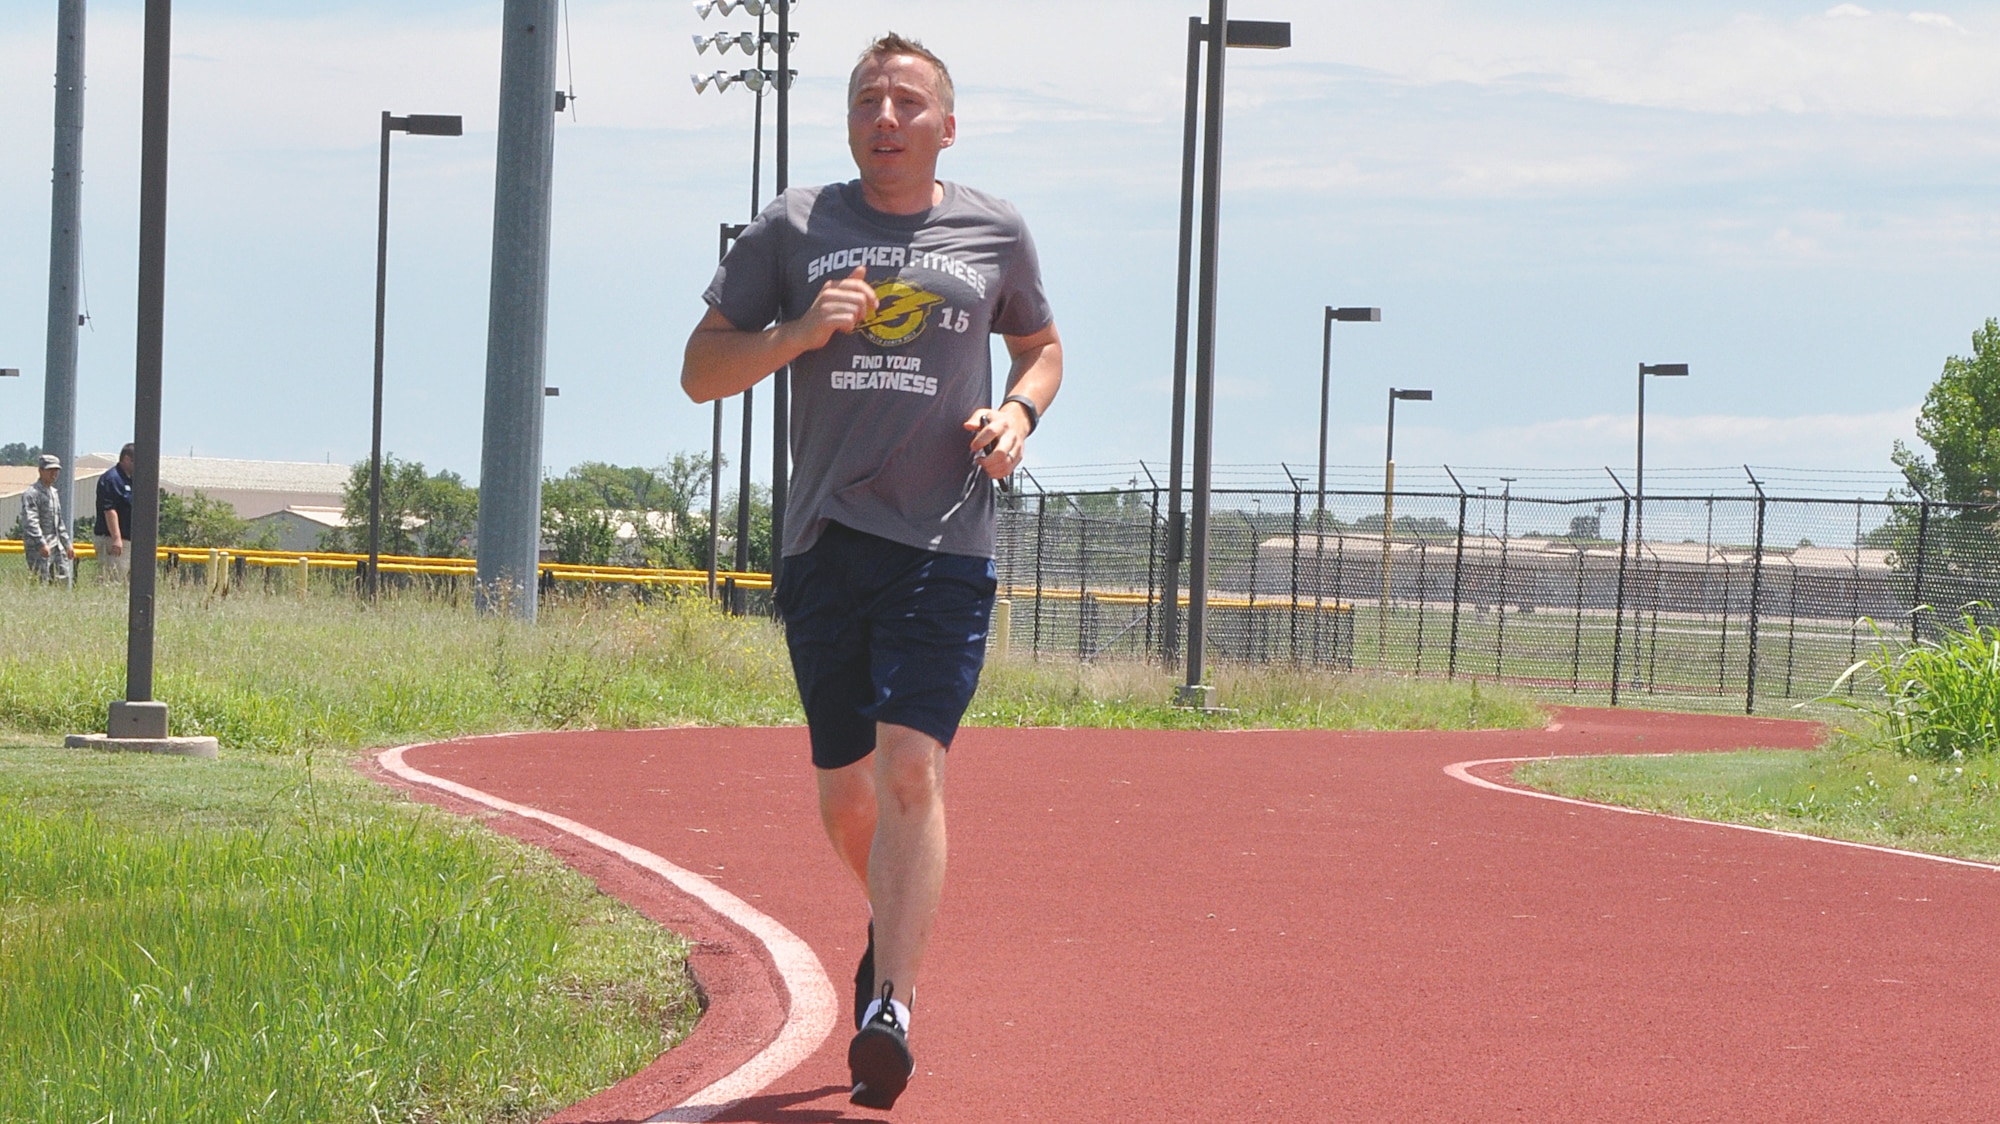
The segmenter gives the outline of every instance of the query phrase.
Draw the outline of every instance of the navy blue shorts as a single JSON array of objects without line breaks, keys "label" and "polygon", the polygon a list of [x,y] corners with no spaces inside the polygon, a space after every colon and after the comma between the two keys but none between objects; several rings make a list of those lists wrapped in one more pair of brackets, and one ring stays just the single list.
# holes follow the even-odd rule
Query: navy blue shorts
[{"label": "navy blue shorts", "polygon": [[875,723],[882,722],[918,730],[948,747],[974,694],[982,664],[997,583],[991,559],[934,552],[901,544],[833,523],[809,551],[785,559],[774,598],[786,624],[787,641],[811,739],[813,764],[822,769],[838,769],[867,757],[875,748]]}]

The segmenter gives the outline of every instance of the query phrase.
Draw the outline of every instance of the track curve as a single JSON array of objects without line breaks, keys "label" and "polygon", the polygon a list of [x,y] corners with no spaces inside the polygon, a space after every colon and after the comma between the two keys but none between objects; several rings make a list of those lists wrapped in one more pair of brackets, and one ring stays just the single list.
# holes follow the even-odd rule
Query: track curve
[{"label": "track curve", "polygon": [[[920,1072],[893,1117],[913,1121],[1217,1119],[1367,1121],[1989,1120],[2000,1095],[1998,981],[1985,947],[2000,924],[2000,883],[1991,869],[1507,795],[1460,782],[1447,766],[1497,758],[1813,745],[1816,726],[1768,720],[1567,709],[1548,730],[1457,733],[1189,732],[967,729],[952,753],[952,872],[913,1031]],[[820,837],[801,729],[685,730],[521,735],[408,748],[410,767],[628,842],[719,885],[797,934],[839,980],[861,950],[866,909]],[[779,1037],[792,1003],[747,942],[657,879],[531,819],[489,812],[496,827],[544,843],[656,918],[698,938],[694,966],[714,1000],[695,1036],[641,1075],[559,1119],[643,1120],[726,1075]],[[845,1103],[844,1032],[835,1031],[798,1067],[713,1116],[716,1120],[807,1122],[879,1118]]]}]

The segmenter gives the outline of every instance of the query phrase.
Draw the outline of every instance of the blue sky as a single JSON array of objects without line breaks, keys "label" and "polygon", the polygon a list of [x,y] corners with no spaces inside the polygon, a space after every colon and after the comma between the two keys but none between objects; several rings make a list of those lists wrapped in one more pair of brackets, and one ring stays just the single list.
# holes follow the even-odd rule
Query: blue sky
[{"label": "blue sky", "polygon": [[[1629,466],[1636,363],[1686,360],[1695,376],[1653,386],[1647,400],[1650,471],[1750,463],[1824,469],[1880,469],[1941,365],[2000,304],[2000,2],[1919,9],[1792,3],[1321,2],[1238,1],[1234,16],[1294,20],[1294,50],[1232,53],[1225,172],[1217,457],[1225,463],[1313,463],[1322,304],[1379,304],[1383,323],[1337,327],[1332,461],[1362,466],[1379,460],[1386,386],[1430,386],[1438,400],[1398,412],[1398,460],[1406,465]],[[464,113],[465,138],[398,138],[394,156],[386,447],[472,476],[478,468],[500,5],[180,1],[177,8],[164,445],[207,455],[353,461],[367,452],[377,113]],[[891,27],[925,39],[954,66],[962,137],[941,173],[1012,198],[1035,229],[1068,350],[1069,383],[1029,453],[1031,467],[1165,459],[1184,32],[1195,3],[801,0],[793,180],[847,179],[840,101],[847,65],[869,35]],[[551,330],[546,464],[558,471],[584,458],[643,464],[707,445],[709,414],[678,394],[679,354],[713,261],[715,224],[749,211],[749,94],[694,95],[686,75],[722,65],[691,50],[690,35],[754,22],[740,14],[701,22],[684,1],[571,0],[577,117],[558,130]],[[93,326],[83,334],[79,446],[114,449],[130,425],[135,279],[139,0],[94,0],[90,17],[84,256]],[[40,438],[54,2],[0,13],[0,357],[27,377],[0,384],[0,441]]]}]

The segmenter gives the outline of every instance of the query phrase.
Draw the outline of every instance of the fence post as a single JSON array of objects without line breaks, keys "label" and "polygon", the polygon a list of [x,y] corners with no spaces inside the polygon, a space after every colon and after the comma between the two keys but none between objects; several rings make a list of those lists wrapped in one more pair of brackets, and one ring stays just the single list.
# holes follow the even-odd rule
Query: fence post
[{"label": "fence post", "polygon": [[[1155,481],[1150,494],[1148,533],[1146,621],[1145,626],[1145,653],[1150,654],[1153,648],[1156,615],[1158,611],[1156,573],[1157,557],[1159,489]],[[1141,468],[1146,469],[1142,461]]]},{"label": "fence post", "polygon": [[1580,685],[1580,662],[1581,628],[1584,588],[1584,566],[1585,550],[1579,542],[1575,555],[1576,570],[1575,577],[1575,600],[1573,624],[1572,683],[1572,694],[1578,693]]},{"label": "fence post", "polygon": [[1078,527],[1079,593],[1077,616],[1078,654],[1080,661],[1089,657],[1087,627],[1088,605],[1088,516],[1075,495],[1068,497],[1069,506],[1076,514]]},{"label": "fence post", "polygon": [[1752,580],[1748,613],[1746,695],[1745,714],[1754,714],[1755,697],[1758,668],[1760,608],[1767,500],[1760,483],[1751,475],[1751,482],[1757,493],[1754,523]]},{"label": "fence post", "polygon": [[1289,627],[1289,658],[1295,667],[1298,663],[1298,629],[1300,562],[1300,540],[1302,513],[1302,493],[1294,480],[1294,489],[1291,531],[1291,557]]},{"label": "fence post", "polygon": [[1445,464],[1443,473],[1452,478],[1452,488],[1458,488],[1458,550],[1452,554],[1452,643],[1446,652],[1444,667],[1444,678],[1458,678],[1458,597],[1462,591],[1466,574],[1466,486],[1460,483],[1450,464]]},{"label": "fence post", "polygon": [[1919,616],[1925,603],[1923,587],[1927,562],[1927,544],[1930,509],[1930,502],[1925,498],[1920,501],[1916,568],[1913,576],[1912,603],[1910,611],[1912,642],[1920,640],[1919,625]]},{"label": "fence post", "polygon": [[1043,608],[1043,582],[1045,566],[1045,539],[1047,495],[1043,493],[1037,496],[1035,606],[1033,620],[1031,653],[1035,658],[1039,657]]},{"label": "fence post", "polygon": [[1614,614],[1614,644],[1610,706],[1618,706],[1620,680],[1622,673],[1622,618],[1625,605],[1627,560],[1630,544],[1631,516],[1632,501],[1629,492],[1621,502],[1621,534]]}]

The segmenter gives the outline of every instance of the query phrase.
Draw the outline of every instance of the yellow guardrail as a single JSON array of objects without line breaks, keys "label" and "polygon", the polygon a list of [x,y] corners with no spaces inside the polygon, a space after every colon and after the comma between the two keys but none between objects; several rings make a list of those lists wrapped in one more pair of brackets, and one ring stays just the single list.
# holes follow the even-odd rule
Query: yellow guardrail
[{"label": "yellow guardrail", "polygon": [[[172,546],[162,546],[156,551],[159,561],[206,564],[216,557],[260,567],[297,567],[303,560],[310,568],[335,567],[350,569],[368,559],[366,554]],[[708,581],[707,570],[581,565],[543,562],[538,572],[556,581],[626,584],[702,585]],[[379,555],[380,571],[391,573],[469,576],[476,573],[475,559]],[[748,571],[723,570],[717,573],[717,582],[732,581],[740,589],[770,589],[770,574]],[[24,554],[24,544],[19,540],[0,540],[0,555]],[[95,558],[94,545],[82,542],[76,546],[77,559]]]},{"label": "yellow guardrail", "polygon": [[[297,567],[303,560],[310,568],[335,567],[350,569],[367,559],[366,554],[167,546],[158,548],[158,559],[207,565],[215,557],[259,567]],[[607,584],[702,585],[708,581],[707,570],[584,565],[543,562],[538,572],[554,581]],[[468,576],[476,574],[475,559],[379,555],[381,573]],[[1160,599],[1140,591],[1118,590],[1084,591],[1046,586],[1038,594],[1045,601],[1079,601],[1086,596],[1101,604],[1142,606]],[[1251,599],[1242,597],[1210,595],[1207,603],[1211,608],[1289,610],[1293,607],[1288,598]],[[739,589],[770,590],[772,581],[768,573],[726,570],[717,573],[717,582],[732,581]],[[1031,599],[1038,596],[1033,586],[1011,586],[1000,589],[999,596],[1014,599]],[[1316,607],[1323,612],[1352,613],[1352,604],[1327,600]],[[21,554],[24,550],[21,540],[0,540],[0,555]],[[75,551],[79,559],[95,557],[93,544],[79,543]],[[1190,597],[1182,592],[1178,603],[1186,608]]]},{"label": "yellow guardrail", "polygon": [[[1131,591],[1082,591],[1074,588],[1064,589],[1045,586],[1039,593],[1040,599],[1055,601],[1081,601],[1086,595],[1093,601],[1104,604],[1142,606],[1160,601],[1159,597]],[[1295,607],[1288,598],[1275,597],[1253,600],[1248,598],[1210,595],[1206,604],[1211,608],[1248,609],[1279,611],[1289,611]],[[1011,586],[1000,589],[998,596],[1010,599],[1035,599],[1038,595],[1034,587]],[[1325,600],[1318,607],[1319,612],[1352,613],[1353,607],[1350,603]],[[1190,603],[1190,596],[1184,592],[1179,595],[1178,604],[1185,609]],[[1314,608],[1303,596],[1296,608],[1304,611]]]}]

